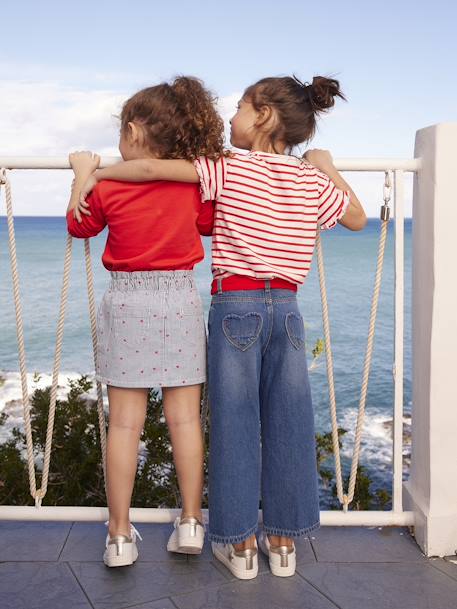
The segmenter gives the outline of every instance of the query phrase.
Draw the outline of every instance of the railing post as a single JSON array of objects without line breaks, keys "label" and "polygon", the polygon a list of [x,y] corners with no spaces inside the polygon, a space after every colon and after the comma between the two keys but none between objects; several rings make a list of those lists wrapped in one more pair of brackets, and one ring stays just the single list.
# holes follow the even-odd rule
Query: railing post
[{"label": "railing post", "polygon": [[412,238],[412,354],[413,358],[412,435],[411,466],[409,480],[404,483],[404,507],[415,512],[415,537],[426,556],[453,555],[457,550],[457,389],[457,288],[456,284],[457,240],[456,156],[457,138],[457,123],[440,124],[422,129],[416,133],[415,156],[422,159],[421,168],[416,175],[414,185]]}]

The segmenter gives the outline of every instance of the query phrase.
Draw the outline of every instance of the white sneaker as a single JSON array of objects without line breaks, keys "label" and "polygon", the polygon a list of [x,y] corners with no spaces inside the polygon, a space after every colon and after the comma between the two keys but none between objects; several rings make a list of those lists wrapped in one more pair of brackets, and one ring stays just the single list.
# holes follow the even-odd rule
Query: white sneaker
[{"label": "white sneaker", "polygon": [[174,525],[174,529],[167,544],[167,550],[173,552],[191,554],[200,554],[203,546],[205,530],[203,523],[196,518],[192,517],[181,518],[179,515],[175,520]]},{"label": "white sneaker", "polygon": [[232,544],[227,544],[212,542],[212,551],[215,557],[227,567],[237,578],[245,580],[255,578],[258,573],[258,551],[256,542],[255,547],[243,550],[236,550]]},{"label": "white sneaker", "polygon": [[294,575],[296,567],[296,553],[295,544],[293,543],[292,547],[285,545],[275,546],[271,545],[267,534],[262,530],[259,535],[259,544],[260,548],[269,558],[269,563],[272,574],[281,577],[286,577]]},{"label": "white sneaker", "polygon": [[[107,535],[105,544],[106,548],[103,557],[104,563],[109,567],[115,567],[131,565],[138,559],[138,552],[136,542],[136,537],[142,540],[141,536],[134,526],[131,523],[130,528],[130,536],[122,535],[116,535],[110,538],[109,533]],[[104,525],[108,525],[107,521]]]}]

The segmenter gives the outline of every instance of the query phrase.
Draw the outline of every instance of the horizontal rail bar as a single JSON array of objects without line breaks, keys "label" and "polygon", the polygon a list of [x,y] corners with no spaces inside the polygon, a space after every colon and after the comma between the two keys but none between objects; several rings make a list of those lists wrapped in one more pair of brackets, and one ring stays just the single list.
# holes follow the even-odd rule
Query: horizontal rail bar
[{"label": "horizontal rail bar", "polygon": [[[371,171],[400,170],[414,172],[419,170],[421,166],[421,159],[417,158],[413,159],[389,158],[338,158],[333,160],[336,168],[341,171]],[[7,169],[70,169],[68,157],[64,156],[53,157],[39,156],[4,156],[0,158],[0,167]],[[110,157],[102,157],[100,167],[104,167],[112,165],[122,160],[121,157]]]},{"label": "horizontal rail bar", "polygon": [[[108,507],[49,506],[35,507],[31,506],[0,506],[0,520],[29,521],[108,521]],[[415,520],[414,511],[404,511],[400,512],[368,510],[363,511],[323,510],[320,514],[320,523],[324,526],[403,526],[414,525]],[[137,508],[131,508],[129,514],[132,522],[153,523],[171,523],[181,513],[181,509]],[[208,510],[202,510],[206,523],[208,520]],[[258,516],[262,519],[261,509]]]}]

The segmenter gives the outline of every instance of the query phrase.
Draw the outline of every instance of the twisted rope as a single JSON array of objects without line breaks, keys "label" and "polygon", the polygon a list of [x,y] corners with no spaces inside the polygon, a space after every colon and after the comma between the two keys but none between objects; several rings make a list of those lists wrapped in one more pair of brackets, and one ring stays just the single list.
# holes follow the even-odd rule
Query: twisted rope
[{"label": "twisted rope", "polygon": [[42,500],[46,494],[47,490],[49,471],[56,405],[58,378],[60,368],[65,316],[70,278],[72,250],[72,239],[70,235],[67,235],[66,248],[65,253],[63,279],[59,315],[56,336],[56,342],[53,368],[49,411],[44,455],[44,459],[42,472],[41,487],[36,493],[35,500],[37,508],[41,505]]},{"label": "twisted rope", "polygon": [[58,373],[60,365],[65,313],[68,292],[72,241],[70,235],[68,235],[65,254],[63,281],[59,314],[50,398],[50,402],[41,483],[41,487],[37,489],[30,410],[30,398],[28,393],[22,311],[19,287],[19,277],[17,261],[16,245],[12,204],[11,185],[6,171],[3,167],[0,171],[0,186],[4,184],[6,205],[13,290],[16,320],[19,360],[24,418],[30,494],[34,498],[36,507],[39,507],[47,491],[55,413],[58,379]]},{"label": "twisted rope", "polygon": [[19,364],[20,370],[25,431],[30,492],[32,496],[36,499],[36,482],[31,425],[29,395],[28,393],[24,338],[21,303],[19,289],[16,246],[12,205],[11,186],[6,171],[3,167],[0,171],[0,187],[5,186],[5,196],[9,242],[9,248],[13,286],[13,293],[16,321],[16,327],[18,346]]},{"label": "twisted rope", "polygon": [[[5,195],[10,255],[16,322],[24,420],[30,494],[34,498],[36,507],[40,507],[47,492],[57,397],[58,377],[60,368],[66,308],[70,278],[72,251],[72,236],[67,234],[59,315],[56,334],[56,340],[47,428],[40,489],[36,489],[36,474],[30,410],[30,398],[27,385],[27,375],[22,311],[19,286],[19,279],[12,202],[11,185],[7,175],[6,169],[2,168],[0,172],[0,187],[5,186]],[[89,302],[89,311],[95,366],[96,364],[96,323],[95,302],[89,242],[86,238],[85,243],[85,256]],[[106,427],[101,384],[97,381],[97,399],[104,479],[106,489]]]},{"label": "twisted rope", "polygon": [[372,300],[366,353],[365,357],[357,420],[353,455],[348,489],[347,493],[343,493],[343,485],[338,436],[338,430],[333,369],[333,359],[331,347],[329,317],[321,236],[318,230],[316,246],[322,307],[323,328],[324,333],[329,394],[333,452],[334,453],[337,493],[338,499],[343,506],[345,513],[354,497],[357,470],[364,419],[369,376],[371,365],[377,310],[382,274],[388,223],[388,219],[382,221],[378,252],[376,273]]},{"label": "twisted rope", "polygon": [[[84,244],[86,273],[88,294],[89,312],[91,335],[94,360],[94,369],[97,370],[97,360],[98,356],[97,343],[96,305],[95,303],[94,284],[89,239],[85,239]],[[106,447],[107,443],[106,432],[106,421],[103,403],[102,384],[97,379],[96,383],[97,395],[97,405],[99,426],[103,473],[104,477],[105,492],[106,494]]]}]

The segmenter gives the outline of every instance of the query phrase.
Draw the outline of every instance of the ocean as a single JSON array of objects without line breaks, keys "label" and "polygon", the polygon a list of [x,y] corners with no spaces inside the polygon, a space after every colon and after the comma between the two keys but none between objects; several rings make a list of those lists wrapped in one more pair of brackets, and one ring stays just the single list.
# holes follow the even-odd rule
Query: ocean
[{"label": "ocean", "polygon": [[[380,228],[380,219],[370,219],[364,231],[352,232],[339,225],[333,230],[323,232],[322,237],[326,274],[337,406],[338,424],[349,431],[343,438],[342,456],[343,477],[349,474],[354,442],[354,435],[366,346]],[[15,225],[29,388],[49,383],[53,364],[56,327],[59,309],[66,235],[65,217],[16,217]],[[390,221],[379,303],[360,457],[360,464],[365,466],[373,482],[371,491],[381,488],[392,489],[392,448],[391,425],[393,410],[394,284],[394,225]],[[75,239],[73,243],[73,258],[59,382],[62,386],[60,396],[65,394],[65,381],[67,377],[75,378],[81,373],[93,374],[94,368],[89,325],[83,242]],[[0,217],[0,307],[1,313],[0,376],[0,411],[21,397],[15,318],[9,257],[6,218]],[[305,321],[308,364],[312,362],[312,350],[317,340],[323,338],[321,305],[317,267],[317,257],[315,253],[310,273],[298,293],[299,306]],[[410,422],[411,401],[411,219],[405,219],[405,264],[404,421],[406,433]],[[325,433],[331,431],[325,357],[323,353],[309,370],[315,416],[316,432]],[[100,264],[106,236],[104,231],[91,241],[96,300],[98,305],[109,279],[109,272]],[[210,238],[204,238],[205,260],[196,267],[196,277],[207,315],[210,302]],[[410,448],[405,434],[403,479],[407,479]],[[35,371],[42,376],[39,384],[32,382]]]}]

